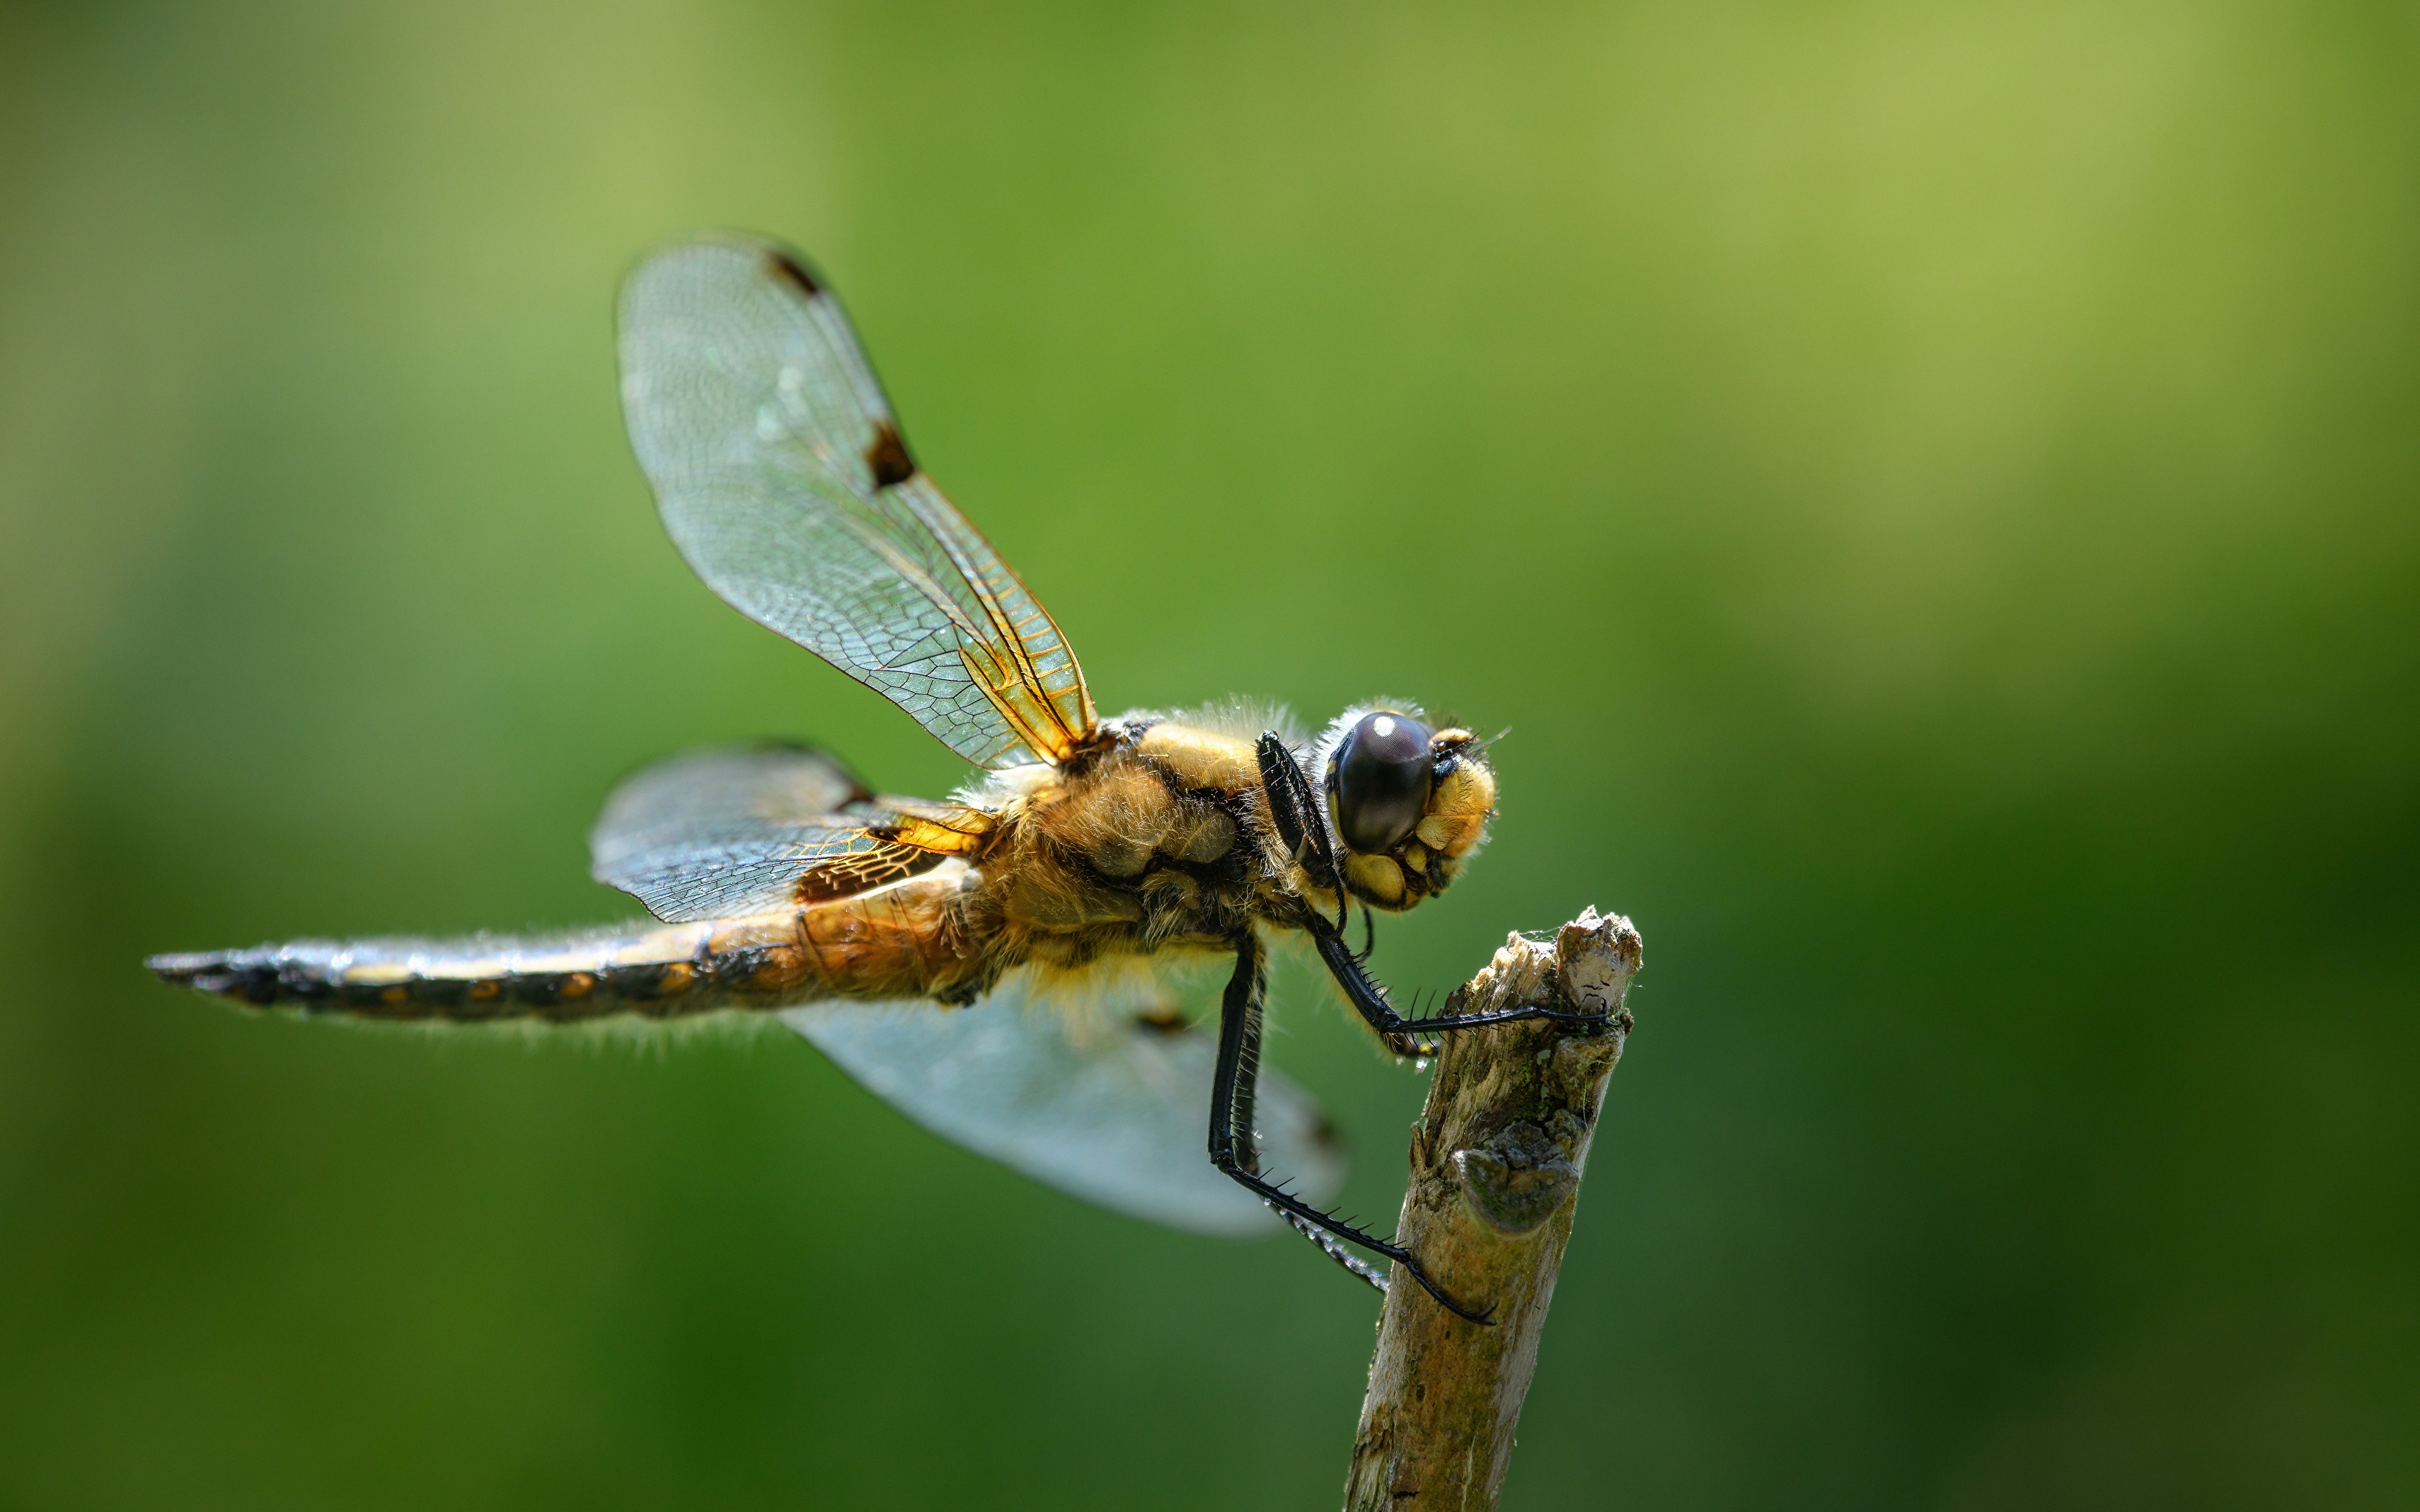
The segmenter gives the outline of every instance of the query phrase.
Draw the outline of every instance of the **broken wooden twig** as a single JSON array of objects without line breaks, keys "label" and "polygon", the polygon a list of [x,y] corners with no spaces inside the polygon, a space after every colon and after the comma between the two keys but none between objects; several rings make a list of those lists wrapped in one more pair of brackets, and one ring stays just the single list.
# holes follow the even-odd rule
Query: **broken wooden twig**
[{"label": "broken wooden twig", "polygon": [[1516,934],[1439,1011],[1457,1015],[1546,1003],[1608,1017],[1601,1026],[1539,1020],[1448,1035],[1410,1150],[1411,1175],[1396,1236],[1458,1300],[1493,1310],[1483,1328],[1456,1317],[1401,1276],[1388,1290],[1345,1495],[1348,1512],[1417,1512],[1497,1506],[1573,1217],[1579,1185],[1605,1090],[1632,1023],[1622,999],[1642,958],[1639,935],[1625,918],[1600,918],[1591,906],[1546,944]]}]

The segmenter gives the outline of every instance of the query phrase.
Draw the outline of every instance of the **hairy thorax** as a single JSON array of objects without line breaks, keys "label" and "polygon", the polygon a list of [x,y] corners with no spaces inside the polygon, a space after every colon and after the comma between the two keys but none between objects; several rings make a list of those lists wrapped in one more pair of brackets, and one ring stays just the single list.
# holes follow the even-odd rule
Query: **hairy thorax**
[{"label": "hairy thorax", "polygon": [[[809,903],[794,915],[792,949],[771,949],[757,992],[785,998],[923,996],[949,1003],[972,1002],[1016,967],[1075,971],[1121,957],[1230,951],[1255,922],[1300,928],[1311,912],[1328,917],[1342,906],[1331,886],[1307,872],[1302,858],[1280,854],[1254,741],[1184,722],[1132,717],[1107,727],[1104,745],[1084,762],[1010,768],[968,800],[994,816],[978,847],[903,882],[846,898]],[[1357,901],[1388,911],[1406,908],[1447,886],[1481,836],[1493,807],[1493,777],[1480,762],[1462,761],[1431,789],[1425,813],[1388,853],[1345,856],[1344,877]]]},{"label": "hairy thorax", "polygon": [[1249,742],[1161,721],[1120,741],[1079,771],[1033,767],[1015,774],[996,836],[979,858],[962,900],[969,932],[990,946],[1000,964],[1076,966],[1113,954],[1228,946],[1246,925],[1253,891],[1264,872],[1261,837],[1267,830],[1256,756]]}]

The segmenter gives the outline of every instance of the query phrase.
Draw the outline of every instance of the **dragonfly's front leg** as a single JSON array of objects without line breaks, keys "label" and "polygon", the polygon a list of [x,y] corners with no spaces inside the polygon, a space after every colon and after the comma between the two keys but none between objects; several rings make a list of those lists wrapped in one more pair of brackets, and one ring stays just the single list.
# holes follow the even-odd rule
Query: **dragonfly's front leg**
[{"label": "dragonfly's front leg", "polygon": [[1383,1292],[1387,1278],[1341,1246],[1340,1240],[1372,1250],[1401,1265],[1439,1304],[1473,1323],[1488,1323],[1489,1316],[1467,1309],[1444,1291],[1407,1251],[1308,1204],[1261,1175],[1253,1117],[1265,992],[1264,959],[1257,938],[1248,932],[1236,940],[1237,963],[1222,998],[1219,1039],[1214,1078],[1208,1148],[1213,1165],[1248,1189],[1336,1262]]},{"label": "dragonfly's front leg", "polygon": [[1316,883],[1338,889],[1339,915],[1335,921],[1305,903],[1300,923],[1311,935],[1324,961],[1357,1011],[1399,1056],[1431,1057],[1437,1048],[1417,1035],[1544,1018],[1572,1023],[1603,1023],[1603,1017],[1538,1005],[1475,1014],[1406,1019],[1394,1011],[1383,988],[1366,973],[1363,955],[1353,953],[1342,932],[1350,908],[1335,842],[1310,779],[1282,739],[1273,733],[1262,735],[1256,750],[1273,822],[1289,858],[1301,864]]},{"label": "dragonfly's front leg", "polygon": [[1352,1005],[1398,1054],[1434,1056],[1436,1046],[1413,1038],[1418,1035],[1542,1019],[1576,1024],[1603,1024],[1606,1017],[1538,1004],[1478,1013],[1406,1019],[1394,1011],[1383,988],[1368,975],[1362,962],[1339,932],[1322,916],[1310,912],[1306,924],[1322,958]]}]

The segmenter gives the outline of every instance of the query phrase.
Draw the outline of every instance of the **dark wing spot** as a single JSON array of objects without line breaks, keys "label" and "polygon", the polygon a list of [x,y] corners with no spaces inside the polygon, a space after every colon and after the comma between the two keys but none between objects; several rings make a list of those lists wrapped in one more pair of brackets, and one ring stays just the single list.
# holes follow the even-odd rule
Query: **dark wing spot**
[{"label": "dark wing spot", "polygon": [[907,481],[914,475],[917,469],[895,425],[888,420],[877,421],[874,439],[865,449],[864,457],[877,487],[892,486]]},{"label": "dark wing spot", "polygon": [[823,291],[814,276],[800,261],[784,251],[774,249],[766,254],[767,270],[777,278],[792,285],[807,298],[814,298]]}]

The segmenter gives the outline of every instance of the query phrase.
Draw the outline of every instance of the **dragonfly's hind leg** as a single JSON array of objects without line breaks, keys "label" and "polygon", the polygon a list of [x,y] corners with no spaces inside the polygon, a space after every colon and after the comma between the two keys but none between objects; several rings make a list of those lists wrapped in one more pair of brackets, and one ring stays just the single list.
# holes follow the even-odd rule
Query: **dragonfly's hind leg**
[{"label": "dragonfly's hind leg", "polygon": [[1407,1251],[1317,1209],[1260,1174],[1253,1117],[1265,987],[1264,961],[1257,939],[1248,933],[1237,939],[1237,964],[1223,995],[1209,1134],[1209,1155],[1215,1166],[1251,1192],[1339,1264],[1382,1291],[1387,1289],[1386,1277],[1338,1244],[1339,1240],[1368,1249],[1402,1266],[1423,1289],[1452,1313],[1475,1323],[1489,1323],[1489,1315],[1469,1310],[1446,1292]]},{"label": "dragonfly's hind leg", "polygon": [[1355,1255],[1339,1241],[1315,1225],[1286,1211],[1268,1199],[1263,1199],[1293,1229],[1313,1244],[1339,1266],[1382,1293],[1388,1291],[1388,1282],[1386,1275]]}]

